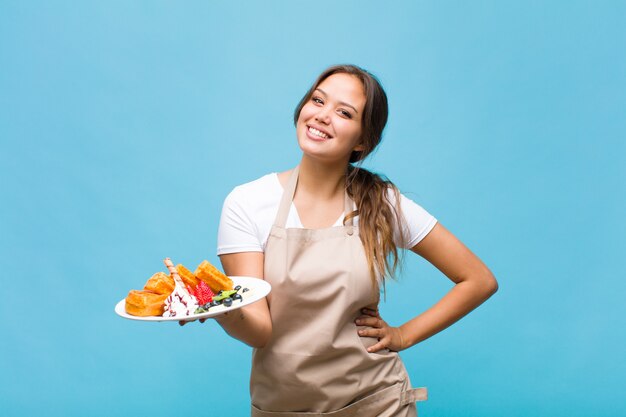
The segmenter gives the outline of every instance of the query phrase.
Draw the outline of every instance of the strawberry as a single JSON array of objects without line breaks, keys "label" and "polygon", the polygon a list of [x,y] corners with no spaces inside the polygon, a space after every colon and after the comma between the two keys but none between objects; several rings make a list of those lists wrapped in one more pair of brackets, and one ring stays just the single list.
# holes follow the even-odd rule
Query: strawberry
[{"label": "strawberry", "polygon": [[215,294],[213,292],[210,288],[204,281],[200,281],[196,287],[193,295],[197,298],[199,305],[203,305],[212,301]]}]

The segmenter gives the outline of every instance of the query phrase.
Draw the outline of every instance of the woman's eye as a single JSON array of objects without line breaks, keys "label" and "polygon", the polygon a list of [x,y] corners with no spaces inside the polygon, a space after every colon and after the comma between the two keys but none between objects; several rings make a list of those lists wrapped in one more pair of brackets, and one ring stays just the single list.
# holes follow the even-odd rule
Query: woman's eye
[{"label": "woman's eye", "polygon": [[341,110],[340,112],[343,116],[348,118],[352,118],[352,115],[348,112],[344,110]]},{"label": "woman's eye", "polygon": [[312,101],[319,104],[323,104],[323,102],[320,98],[316,97],[314,97],[313,96]]}]

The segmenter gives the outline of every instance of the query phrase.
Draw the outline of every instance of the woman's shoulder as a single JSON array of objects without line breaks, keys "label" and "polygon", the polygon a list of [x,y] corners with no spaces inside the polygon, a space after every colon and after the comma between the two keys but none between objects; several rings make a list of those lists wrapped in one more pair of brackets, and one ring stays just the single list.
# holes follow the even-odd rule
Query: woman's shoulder
[{"label": "woman's shoulder", "polygon": [[242,206],[262,206],[274,200],[282,194],[282,188],[278,179],[277,173],[273,172],[262,176],[251,181],[235,186],[225,199],[225,204],[234,204]]},{"label": "woman's shoulder", "polygon": [[233,192],[248,192],[253,191],[270,189],[278,185],[279,185],[277,172],[273,172],[264,175],[258,178],[248,182],[238,185],[234,187]]},{"label": "woman's shoulder", "polygon": [[390,203],[400,209],[401,223],[404,229],[403,236],[398,235],[396,240],[398,245],[408,249],[413,247],[430,232],[437,222],[436,218],[422,206],[421,199],[413,193],[407,194],[398,190],[399,204],[397,204],[396,191],[391,186],[387,191],[387,197]]},{"label": "woman's shoulder", "polygon": [[397,197],[399,197],[400,206],[404,205],[409,204],[421,205],[421,199],[417,193],[413,192],[401,191],[398,187],[390,183],[385,189],[387,202],[388,200],[392,205],[396,205],[398,201]]}]

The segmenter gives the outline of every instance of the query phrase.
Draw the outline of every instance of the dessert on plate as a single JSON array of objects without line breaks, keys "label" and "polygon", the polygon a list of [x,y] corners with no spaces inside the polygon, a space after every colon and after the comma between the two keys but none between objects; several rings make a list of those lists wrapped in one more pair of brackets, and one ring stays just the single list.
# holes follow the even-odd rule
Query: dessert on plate
[{"label": "dessert on plate", "polygon": [[248,291],[247,287],[241,290],[241,286],[234,287],[233,281],[205,259],[196,269],[194,273],[181,264],[174,266],[170,259],[166,258],[164,262],[170,273],[158,272],[152,275],[145,284],[142,290],[131,290],[125,300],[125,311],[130,315],[143,317],[150,316],[177,317],[183,318],[196,314],[208,312],[210,308],[222,305],[229,308],[235,300],[243,301],[241,293]]},{"label": "dessert on plate", "polygon": [[169,294],[160,294],[144,290],[131,290],[126,298],[126,312],[131,315],[144,317],[147,316],[154,316],[163,315],[164,310],[165,301]]}]

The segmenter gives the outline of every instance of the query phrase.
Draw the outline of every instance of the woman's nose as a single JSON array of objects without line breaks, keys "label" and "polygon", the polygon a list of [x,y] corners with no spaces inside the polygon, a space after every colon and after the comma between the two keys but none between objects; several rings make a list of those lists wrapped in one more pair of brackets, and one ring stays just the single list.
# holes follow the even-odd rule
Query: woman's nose
[{"label": "woman's nose", "polygon": [[322,123],[328,124],[330,120],[329,110],[325,107],[324,108],[320,108],[315,117],[315,120]]}]

